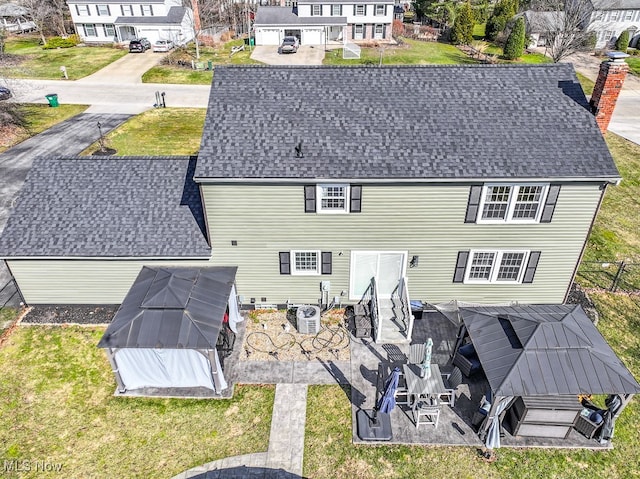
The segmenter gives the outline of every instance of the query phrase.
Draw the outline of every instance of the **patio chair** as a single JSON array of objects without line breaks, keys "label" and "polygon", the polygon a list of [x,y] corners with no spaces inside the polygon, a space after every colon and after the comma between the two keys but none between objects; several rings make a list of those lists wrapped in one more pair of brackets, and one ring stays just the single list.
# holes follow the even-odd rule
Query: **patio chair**
[{"label": "patio chair", "polygon": [[414,421],[418,429],[420,425],[432,425],[437,428],[440,412],[439,401],[435,398],[431,399],[423,399],[419,400],[413,409]]},{"label": "patio chair", "polygon": [[409,360],[409,364],[422,364],[425,358],[426,348],[425,343],[417,343],[415,344],[411,344],[410,347]]},{"label": "patio chair", "polygon": [[458,367],[454,367],[454,368],[450,374],[442,374],[444,385],[445,385],[446,393],[440,395],[440,398],[445,400],[453,408],[455,405],[456,392],[458,387],[462,382],[462,371]]}]

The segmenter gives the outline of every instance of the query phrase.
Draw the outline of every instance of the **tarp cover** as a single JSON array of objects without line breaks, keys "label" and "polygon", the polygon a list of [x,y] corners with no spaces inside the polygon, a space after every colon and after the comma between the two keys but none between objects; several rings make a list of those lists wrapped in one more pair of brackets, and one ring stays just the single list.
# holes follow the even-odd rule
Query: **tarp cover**
[{"label": "tarp cover", "polygon": [[195,350],[155,349],[142,349],[127,348],[118,350],[114,356],[125,388],[129,390],[150,387],[164,388],[187,387],[203,387],[214,390],[209,360],[202,354]]},{"label": "tarp cover", "polygon": [[484,307],[460,308],[460,313],[478,356],[494,396],[534,396],[596,394],[634,394],[640,392],[640,385],[607,343],[580,305],[558,304],[502,307]]}]

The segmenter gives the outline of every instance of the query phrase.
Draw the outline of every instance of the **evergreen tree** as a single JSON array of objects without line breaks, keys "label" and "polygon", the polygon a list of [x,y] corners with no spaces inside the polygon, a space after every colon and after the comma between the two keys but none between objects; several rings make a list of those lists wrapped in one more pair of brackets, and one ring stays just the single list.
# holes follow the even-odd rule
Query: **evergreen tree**
[{"label": "evergreen tree", "polygon": [[499,34],[503,32],[509,20],[517,13],[518,7],[518,0],[499,0],[494,9],[487,23],[486,28],[485,35],[487,39],[492,41],[496,39]]},{"label": "evergreen tree", "polygon": [[473,39],[474,18],[472,9],[470,3],[467,2],[459,7],[452,30],[452,42],[455,44],[462,44],[469,45]]},{"label": "evergreen tree", "polygon": [[511,32],[508,37],[504,50],[504,57],[510,60],[514,60],[521,57],[524,53],[526,37],[525,32],[525,26],[524,19],[520,16],[517,20]]},{"label": "evergreen tree", "polygon": [[626,53],[629,43],[630,39],[629,31],[625,29],[620,35],[617,40],[615,44],[615,47],[617,51],[625,52]]}]

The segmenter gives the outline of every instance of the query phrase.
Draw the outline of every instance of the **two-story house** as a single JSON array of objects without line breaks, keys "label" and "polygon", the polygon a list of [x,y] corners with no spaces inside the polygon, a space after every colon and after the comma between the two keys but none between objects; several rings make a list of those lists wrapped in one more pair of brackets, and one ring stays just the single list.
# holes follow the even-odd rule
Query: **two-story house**
[{"label": "two-story house", "polygon": [[611,48],[622,32],[626,31],[630,31],[630,46],[636,47],[640,36],[640,0],[591,0],[592,10],[588,22],[588,29],[595,32],[597,36],[596,49]]},{"label": "two-story house", "polygon": [[[599,81],[593,96],[608,107],[592,106],[599,116],[595,120],[570,64],[509,66],[319,67],[218,67],[214,79],[198,158],[101,158],[45,159],[35,162],[0,240],[0,249],[26,303],[120,303],[143,265],[204,265],[237,267],[236,284],[241,304],[252,307],[308,303],[354,303],[374,292],[377,298],[411,297],[436,302],[455,300],[480,303],[561,303],[566,298],[605,190],[621,179],[599,129],[619,88]],[[398,101],[398,92],[409,83],[419,92],[409,104]],[[602,69],[617,79],[627,64],[618,59]]]},{"label": "two-story house", "polygon": [[192,9],[183,7],[181,0],[67,0],[76,32],[85,43],[102,43],[125,42],[135,38],[147,37],[152,43],[158,40],[170,40],[177,44],[184,44],[194,38],[194,18]]},{"label": "two-story house", "polygon": [[394,0],[384,0],[379,2],[332,0],[327,1],[317,0],[301,0],[285,6],[260,6],[255,17],[254,28],[257,45],[279,45],[285,36],[297,36],[303,45],[325,45],[331,42],[347,42],[358,43],[375,41],[386,42],[391,40],[394,5]]}]

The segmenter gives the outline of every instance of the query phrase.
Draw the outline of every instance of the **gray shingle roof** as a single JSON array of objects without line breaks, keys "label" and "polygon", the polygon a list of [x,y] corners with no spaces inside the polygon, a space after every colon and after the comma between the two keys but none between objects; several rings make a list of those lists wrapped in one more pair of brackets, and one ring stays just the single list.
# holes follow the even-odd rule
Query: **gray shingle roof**
[{"label": "gray shingle roof", "polygon": [[198,188],[192,179],[196,161],[188,157],[169,157],[147,158],[138,157],[100,158],[53,159],[39,158],[34,163],[0,239],[0,257],[40,256],[92,257],[210,257],[210,249],[206,241],[204,217]]},{"label": "gray shingle roof", "polygon": [[[422,179],[535,178],[619,178],[618,172],[593,116],[587,110],[587,102],[570,64],[506,66],[482,65],[460,66],[328,67],[217,67],[214,78],[195,178],[283,178],[294,179],[333,178],[378,179],[399,178]],[[296,158],[294,148],[302,140],[304,158]]]},{"label": "gray shingle roof", "polygon": [[255,26],[281,26],[294,25],[298,26],[307,25],[346,25],[346,17],[325,17],[315,16],[300,17],[292,12],[292,7],[260,6],[256,14],[255,22]]},{"label": "gray shingle roof", "polygon": [[624,393],[633,394],[640,392],[640,386],[631,373],[617,356],[579,305],[556,305],[552,304],[505,307],[484,307],[460,308],[460,313],[467,328],[493,393],[497,396],[533,396]]},{"label": "gray shingle roof", "polygon": [[172,24],[173,25],[180,25],[187,11],[186,8],[174,6],[169,9],[166,16],[120,16],[115,19],[114,24],[144,24],[155,25],[159,24],[166,25]]}]

